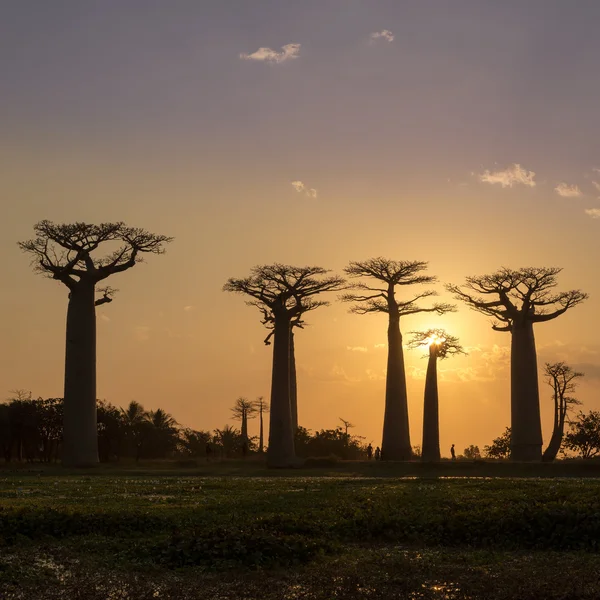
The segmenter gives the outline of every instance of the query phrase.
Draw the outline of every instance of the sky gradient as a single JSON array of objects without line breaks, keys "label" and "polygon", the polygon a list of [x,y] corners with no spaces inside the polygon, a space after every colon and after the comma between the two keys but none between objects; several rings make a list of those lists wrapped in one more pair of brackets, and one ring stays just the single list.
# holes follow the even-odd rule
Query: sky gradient
[{"label": "sky gradient", "polygon": [[[242,298],[220,291],[227,277],[244,277],[253,265],[274,262],[324,266],[339,274],[349,261],[374,257],[429,261],[443,301],[451,300],[442,287],[502,267],[561,266],[559,290],[582,288],[591,298],[557,320],[536,326],[539,362],[565,360],[586,374],[577,394],[586,409],[600,409],[600,344],[598,256],[600,233],[599,37],[600,5],[596,0],[456,1],[328,0],[102,1],[18,1],[0,5],[0,65],[2,132],[0,147],[0,251],[3,286],[0,291],[0,397],[19,387],[45,397],[62,395],[67,291],[62,285],[33,274],[15,242],[30,238],[37,220],[101,222],[119,220],[176,238],[166,253],[109,280],[119,291],[113,303],[98,309],[98,396],[121,406],[135,398],[148,409],[165,408],[183,424],[199,429],[222,427],[237,396],[269,396],[272,347],[262,345],[265,334],[256,310],[245,306]],[[378,446],[382,428],[386,356],[386,317],[352,315],[332,296],[332,306],[307,315],[310,326],[296,335],[300,424],[312,429],[336,427],[340,416],[356,424],[355,432]],[[456,315],[408,317],[401,324],[403,333],[432,326],[445,328],[469,350],[469,356],[450,358],[440,364],[441,454],[448,455],[450,445],[487,444],[509,424],[509,334],[492,332],[488,318],[460,306]],[[425,361],[418,350],[406,353],[412,444],[420,444]],[[541,382],[544,440],[549,441],[551,422],[550,388]]]}]

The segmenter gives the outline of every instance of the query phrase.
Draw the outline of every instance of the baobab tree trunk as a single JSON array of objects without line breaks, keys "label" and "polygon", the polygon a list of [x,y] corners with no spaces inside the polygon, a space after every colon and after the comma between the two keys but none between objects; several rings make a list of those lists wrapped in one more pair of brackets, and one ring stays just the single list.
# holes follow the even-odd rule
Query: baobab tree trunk
[{"label": "baobab tree trunk", "polygon": [[541,461],[542,438],[536,352],[533,325],[529,320],[522,324],[513,323],[511,346],[511,459],[517,461]]},{"label": "baobab tree trunk", "polygon": [[542,459],[545,462],[551,462],[556,458],[561,446],[564,434],[564,427],[566,415],[566,407],[564,399],[559,398],[557,391],[555,389],[555,398],[554,396],[555,406],[554,425],[551,439],[546,449],[543,454]]},{"label": "baobab tree trunk", "polygon": [[409,460],[412,456],[412,450],[410,442],[406,382],[402,343],[398,316],[390,314],[388,330],[388,358],[386,380],[386,393],[382,443],[382,460]]},{"label": "baobab tree trunk", "polygon": [[434,348],[430,348],[430,353],[426,375],[424,399],[423,429],[422,448],[422,461],[427,462],[439,462],[441,457],[440,451],[439,432],[439,404],[437,380],[437,358]]},{"label": "baobab tree trunk", "polygon": [[297,380],[296,376],[295,353],[294,337],[293,328],[290,331],[290,401],[293,433],[295,437],[298,427],[298,419],[297,396]]},{"label": "baobab tree trunk", "polygon": [[248,442],[247,423],[247,415],[244,411],[244,414],[242,415],[241,424],[241,435],[243,442]]},{"label": "baobab tree trunk", "polygon": [[93,282],[81,281],[72,288],[70,293],[67,314],[64,401],[64,425],[63,464],[67,466],[89,466],[99,463],[97,431],[96,384],[96,336],[95,291]]},{"label": "baobab tree trunk", "polygon": [[290,397],[290,320],[284,316],[276,315],[274,330],[273,358],[269,439],[267,454],[267,467],[290,467],[295,463],[294,440],[291,412]]}]

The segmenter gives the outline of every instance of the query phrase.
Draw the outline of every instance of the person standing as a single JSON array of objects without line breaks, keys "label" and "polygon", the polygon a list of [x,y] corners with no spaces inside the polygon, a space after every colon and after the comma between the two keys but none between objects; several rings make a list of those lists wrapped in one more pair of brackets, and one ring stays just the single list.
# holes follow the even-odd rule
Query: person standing
[{"label": "person standing", "polygon": [[377,447],[375,451],[375,459],[376,461],[380,460],[381,455],[381,451],[379,447]]},{"label": "person standing", "polygon": [[366,450],[368,460],[371,460],[373,456],[373,448],[370,442]]},{"label": "person standing", "polygon": [[450,451],[451,453],[451,458],[453,461],[456,460],[455,448],[455,444],[452,444],[451,447]]}]

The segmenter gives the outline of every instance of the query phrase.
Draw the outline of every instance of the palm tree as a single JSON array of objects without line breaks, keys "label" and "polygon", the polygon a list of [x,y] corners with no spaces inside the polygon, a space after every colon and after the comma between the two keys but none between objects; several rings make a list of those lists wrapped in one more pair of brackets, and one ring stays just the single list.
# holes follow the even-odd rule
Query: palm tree
[{"label": "palm tree", "polygon": [[132,400],[126,409],[121,408],[121,410],[127,433],[135,450],[136,463],[140,458],[144,441],[147,436],[148,430],[148,413],[140,403]]}]

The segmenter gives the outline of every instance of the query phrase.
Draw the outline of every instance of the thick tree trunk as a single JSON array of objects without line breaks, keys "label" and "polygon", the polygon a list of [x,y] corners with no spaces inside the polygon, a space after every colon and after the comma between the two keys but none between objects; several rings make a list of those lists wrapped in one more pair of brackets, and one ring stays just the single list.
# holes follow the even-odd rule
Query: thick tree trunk
[{"label": "thick tree trunk", "polygon": [[243,441],[246,442],[248,441],[247,424],[247,416],[245,412],[242,416],[241,423],[241,436]]},{"label": "thick tree trunk", "polygon": [[540,461],[542,456],[541,450],[542,439],[536,351],[533,329],[533,325],[529,320],[522,324],[514,324],[512,329],[511,352],[511,460],[518,461]]},{"label": "thick tree trunk", "polygon": [[81,282],[72,289],[70,294],[67,315],[64,398],[64,424],[63,465],[68,466],[89,466],[99,463],[98,450],[96,394],[96,335],[95,294],[94,283]]},{"label": "thick tree trunk", "polygon": [[388,330],[388,358],[386,380],[386,393],[382,443],[382,460],[410,460],[412,452],[410,441],[406,381],[402,343],[398,316],[390,314]]},{"label": "thick tree trunk", "polygon": [[430,353],[426,375],[424,401],[423,429],[422,448],[422,461],[427,462],[437,462],[441,459],[439,436],[439,405],[437,379],[437,356],[434,348],[430,348]]},{"label": "thick tree trunk", "polygon": [[298,427],[298,418],[297,395],[297,384],[295,358],[295,349],[293,328],[290,331],[290,398],[291,412],[293,433],[295,437]]},{"label": "thick tree trunk", "polygon": [[288,317],[276,315],[274,331],[273,358],[269,439],[267,454],[267,467],[289,467],[295,464],[294,440],[291,412],[290,397],[290,323]]},{"label": "thick tree trunk", "polygon": [[566,414],[565,407],[563,404],[564,400],[559,400],[557,397],[557,393],[555,391],[555,415],[553,432],[548,446],[544,452],[542,458],[543,462],[551,462],[555,459],[561,447],[564,434],[564,427]]}]

